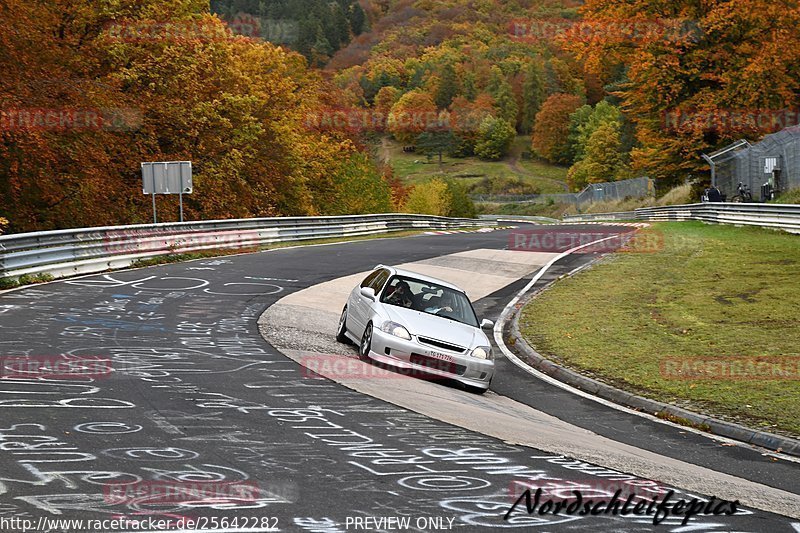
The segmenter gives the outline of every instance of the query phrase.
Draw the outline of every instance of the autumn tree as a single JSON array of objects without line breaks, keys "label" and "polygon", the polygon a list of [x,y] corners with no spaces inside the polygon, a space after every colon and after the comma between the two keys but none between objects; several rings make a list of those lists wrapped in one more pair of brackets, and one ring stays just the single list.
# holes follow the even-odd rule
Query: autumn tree
[{"label": "autumn tree", "polygon": [[447,190],[449,197],[449,201],[450,207],[446,216],[461,218],[475,218],[476,214],[476,208],[475,204],[469,196],[467,189],[463,184],[452,178],[447,178],[445,181],[447,185]]},{"label": "autumn tree", "polygon": [[584,157],[572,166],[568,174],[568,181],[573,190],[580,190],[588,184],[615,181],[622,172],[623,163],[620,151],[621,143],[618,122],[606,122],[597,127],[587,140]]},{"label": "autumn tree", "polygon": [[581,98],[575,95],[563,94],[556,94],[549,97],[544,103],[536,116],[532,140],[532,148],[538,155],[551,162],[559,164],[569,164],[569,144],[568,140],[569,130],[569,117],[582,103]]},{"label": "autumn tree", "polygon": [[517,120],[518,106],[514,97],[510,84],[499,67],[496,66],[492,68],[490,80],[486,91],[493,97],[496,106],[498,110],[498,116],[515,125]]},{"label": "autumn tree", "polygon": [[475,145],[475,155],[483,159],[492,160],[496,160],[501,158],[506,155],[514,140],[516,132],[512,124],[508,121],[499,117],[487,117],[482,122],[479,129],[479,138]]},{"label": "autumn tree", "polygon": [[579,162],[584,158],[588,141],[592,134],[601,126],[607,124],[613,124],[618,132],[621,128],[623,119],[619,109],[606,101],[601,101],[594,107],[587,105],[582,106],[570,115],[568,136],[570,159],[574,162]]},{"label": "autumn tree", "polygon": [[329,170],[328,178],[317,185],[315,191],[319,196],[317,201],[321,213],[332,215],[380,213],[387,213],[393,210],[391,200],[391,187],[365,154],[354,152]]},{"label": "autumn tree", "polygon": [[454,149],[453,154],[462,157],[474,154],[476,144],[480,137],[480,126],[487,117],[494,117],[497,112],[495,108],[493,98],[485,93],[481,93],[472,102],[462,96],[456,97],[451,104],[449,116],[450,126],[458,139],[458,144]]},{"label": "autumn tree", "polygon": [[536,115],[539,111],[545,99],[544,73],[542,67],[537,63],[532,61],[528,65],[525,71],[525,76],[523,84],[523,98],[520,132],[527,134],[531,133]]},{"label": "autumn tree", "polygon": [[[712,2],[641,0],[634,2],[620,2],[613,0],[588,0],[582,10],[586,23],[596,28],[593,39],[564,39],[564,44],[607,84],[615,84],[625,112],[636,120],[638,146],[631,151],[632,165],[636,170],[674,184],[686,174],[708,169],[699,156],[742,137],[756,138],[771,131],[758,127],[754,120],[726,120],[726,114],[737,113],[742,117],[774,113],[795,107],[800,88],[800,15],[795,0],[750,0],[746,2]],[[624,34],[607,31],[618,20],[638,21],[637,32]],[[669,118],[682,115],[697,118],[675,125]]]},{"label": "autumn tree", "polygon": [[452,179],[435,178],[429,181],[414,185],[408,196],[404,208],[404,212],[454,217],[474,218],[476,212],[475,205],[469,197],[466,188]]},{"label": "autumn tree", "polygon": [[398,141],[408,144],[412,143],[421,132],[438,128],[439,120],[436,105],[429,94],[419,90],[414,90],[405,94],[392,106],[387,124],[388,129]]},{"label": "autumn tree", "polygon": [[[319,214],[381,204],[375,197],[361,193],[366,203],[359,204],[319,191],[337,190],[339,180],[389,196],[371,163],[359,155],[359,147],[342,132],[321,133],[305,127],[307,116],[337,100],[319,74],[307,70],[305,58],[269,43],[234,35],[200,0],[175,0],[168,3],[152,0],[109,6],[69,2],[26,2],[11,0],[0,4],[0,45],[11,53],[1,53],[0,100],[20,117],[42,115],[41,109],[65,118],[62,126],[35,122],[4,128],[0,137],[0,215],[10,219],[13,231],[148,222],[151,218],[149,199],[141,195],[140,161],[191,160],[194,164],[194,193],[184,199],[187,219]],[[174,220],[177,214],[176,198],[158,197],[161,220]],[[71,122],[67,112],[80,112],[83,122]],[[129,33],[135,27],[153,31]],[[173,25],[172,33],[161,31],[167,25]],[[203,34],[175,34],[201,30]]]},{"label": "autumn tree", "polygon": [[573,162],[580,161],[584,156],[586,139],[584,135],[584,129],[589,120],[594,110],[592,106],[585,104],[569,115],[569,125],[567,138],[568,146],[569,160]]},{"label": "autumn tree", "polygon": [[451,63],[446,63],[443,67],[441,72],[440,81],[435,96],[435,100],[436,106],[440,109],[444,109],[448,108],[452,101],[458,94],[460,90],[455,70]]},{"label": "autumn tree", "polygon": [[374,100],[374,109],[384,121],[388,116],[393,106],[397,101],[401,94],[399,90],[392,86],[383,86],[377,93]]},{"label": "autumn tree", "polygon": [[404,207],[404,211],[410,213],[435,215],[440,216],[446,216],[450,211],[450,196],[447,183],[443,179],[436,178],[424,183],[416,184],[408,195],[406,203]]}]

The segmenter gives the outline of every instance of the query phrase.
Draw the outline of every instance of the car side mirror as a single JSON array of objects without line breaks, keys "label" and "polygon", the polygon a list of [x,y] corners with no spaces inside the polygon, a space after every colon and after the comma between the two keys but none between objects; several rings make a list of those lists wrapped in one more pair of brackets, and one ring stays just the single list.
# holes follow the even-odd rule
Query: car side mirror
[{"label": "car side mirror", "polygon": [[491,330],[494,326],[494,322],[490,320],[486,319],[483,319],[480,324],[480,328],[486,330]]},{"label": "car side mirror", "polygon": [[376,296],[374,289],[371,287],[362,287],[360,290],[360,294],[370,300],[373,301],[375,300]]}]

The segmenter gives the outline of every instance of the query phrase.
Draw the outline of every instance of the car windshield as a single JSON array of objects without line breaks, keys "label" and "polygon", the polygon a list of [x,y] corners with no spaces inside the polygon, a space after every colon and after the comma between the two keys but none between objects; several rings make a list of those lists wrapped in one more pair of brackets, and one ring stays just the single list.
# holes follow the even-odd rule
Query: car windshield
[{"label": "car windshield", "polygon": [[426,281],[402,276],[395,276],[387,283],[380,300],[381,302],[390,305],[412,309],[467,324],[474,327],[478,327],[477,318],[470,302],[464,293]]}]

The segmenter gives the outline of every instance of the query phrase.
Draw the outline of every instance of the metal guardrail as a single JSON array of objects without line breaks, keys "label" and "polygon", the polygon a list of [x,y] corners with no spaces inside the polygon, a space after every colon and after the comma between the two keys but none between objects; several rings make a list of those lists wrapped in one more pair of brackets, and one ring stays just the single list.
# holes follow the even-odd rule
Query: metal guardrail
[{"label": "metal guardrail", "polygon": [[243,219],[70,229],[0,236],[0,278],[12,278],[27,274],[49,274],[56,277],[99,272],[129,266],[136,260],[166,255],[216,249],[230,249],[251,248],[273,243],[328,238],[356,236],[415,229],[449,229],[490,226],[497,225],[494,221],[407,214],[381,214],[326,217],[286,217]]},{"label": "metal guardrail", "polygon": [[540,216],[518,215],[479,215],[479,218],[485,220],[490,220],[500,222],[515,222],[538,223],[544,223],[548,224],[555,223],[560,223],[560,220],[553,218]]},{"label": "metal guardrail", "polygon": [[698,203],[681,205],[642,208],[636,209],[631,218],[631,212],[590,214],[564,217],[564,221],[572,222],[576,221],[625,220],[665,221],[676,221],[697,220],[709,223],[731,224],[742,226],[754,226],[771,228],[800,234],[800,204],[710,203]]},{"label": "metal guardrail", "polygon": [[585,222],[590,221],[613,220],[637,220],[637,215],[634,211],[624,212],[603,213],[591,214],[567,215],[563,217],[563,222]]},{"label": "metal guardrail", "polygon": [[731,203],[699,203],[685,205],[644,208],[636,210],[637,216],[645,220],[657,221],[682,220],[699,220],[703,222],[765,227],[782,230],[793,233],[800,233],[800,204],[753,204]]}]

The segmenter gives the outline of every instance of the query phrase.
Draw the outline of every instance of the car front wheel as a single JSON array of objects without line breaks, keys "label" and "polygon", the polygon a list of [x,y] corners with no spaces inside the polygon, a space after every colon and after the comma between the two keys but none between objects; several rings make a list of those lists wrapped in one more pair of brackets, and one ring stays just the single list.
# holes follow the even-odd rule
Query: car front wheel
[{"label": "car front wheel", "polygon": [[371,345],[373,329],[372,323],[368,323],[362,337],[361,342],[359,348],[359,354],[360,358],[364,361],[369,361],[370,359],[369,354],[371,349]]},{"label": "car front wheel", "polygon": [[347,308],[346,305],[343,310],[340,318],[336,336],[336,340],[341,343],[348,344],[352,343],[350,339],[346,335]]},{"label": "car front wheel", "polygon": [[489,388],[483,388],[467,385],[464,386],[465,391],[473,394],[482,395],[486,393],[488,389]]}]

